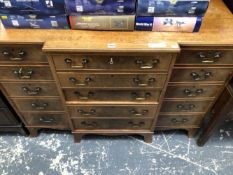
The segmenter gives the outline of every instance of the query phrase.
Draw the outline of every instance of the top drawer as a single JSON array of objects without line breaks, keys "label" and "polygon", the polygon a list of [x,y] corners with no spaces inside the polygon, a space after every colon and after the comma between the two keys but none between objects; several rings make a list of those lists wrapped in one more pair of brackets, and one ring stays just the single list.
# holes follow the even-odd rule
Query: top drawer
[{"label": "top drawer", "polygon": [[176,63],[177,64],[189,65],[194,64],[204,65],[208,64],[213,65],[233,65],[233,57],[232,59],[233,54],[233,50],[219,50],[215,49],[209,50],[205,50],[197,49],[199,50],[194,49],[196,50],[182,50],[182,51],[179,57],[177,58]]},{"label": "top drawer", "polygon": [[149,56],[140,55],[136,56],[121,56],[99,55],[82,55],[77,54],[71,55],[73,54],[67,55],[53,55],[53,58],[55,66],[57,70],[108,70],[137,71],[167,71],[171,62],[172,56],[172,54],[166,53],[158,53],[160,54],[156,54]]},{"label": "top drawer", "polygon": [[9,45],[11,46],[5,45],[0,45],[0,63],[40,63],[48,63],[46,55],[42,52],[42,46],[40,45],[13,45],[15,46]]}]

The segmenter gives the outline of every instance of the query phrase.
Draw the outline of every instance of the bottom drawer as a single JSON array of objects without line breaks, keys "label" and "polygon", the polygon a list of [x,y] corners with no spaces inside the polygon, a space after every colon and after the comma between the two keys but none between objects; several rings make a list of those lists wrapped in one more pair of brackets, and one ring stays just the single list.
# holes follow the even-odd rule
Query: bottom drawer
[{"label": "bottom drawer", "polygon": [[74,128],[75,130],[82,129],[130,129],[135,130],[146,129],[150,129],[152,122],[152,120],[135,119],[133,120],[121,119],[123,120],[115,119],[77,119],[73,119]]},{"label": "bottom drawer", "polygon": [[39,112],[41,113],[23,113],[23,116],[26,122],[27,122],[26,125],[29,126],[38,126],[42,127],[63,128],[70,128],[69,125],[67,118],[66,120],[66,115],[63,113],[43,113]]},{"label": "bottom drawer", "polygon": [[189,125],[187,126],[193,125],[198,126],[202,120],[202,116],[198,115],[159,115],[156,126],[160,127],[167,126],[171,127],[180,126]]}]

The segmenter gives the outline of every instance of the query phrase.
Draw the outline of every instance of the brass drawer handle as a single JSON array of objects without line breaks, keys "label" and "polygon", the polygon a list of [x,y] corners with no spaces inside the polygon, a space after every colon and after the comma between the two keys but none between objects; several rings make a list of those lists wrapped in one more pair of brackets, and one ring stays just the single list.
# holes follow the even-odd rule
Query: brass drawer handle
[{"label": "brass drawer handle", "polygon": [[158,59],[153,59],[151,64],[145,64],[143,60],[139,59],[134,62],[139,65],[140,69],[153,69],[156,65],[160,63],[160,60]]},{"label": "brass drawer handle", "polygon": [[196,108],[196,105],[192,104],[186,104],[188,105],[181,104],[179,104],[176,106],[177,110],[182,111],[190,111]]},{"label": "brass drawer handle", "polygon": [[23,56],[27,55],[26,54],[26,52],[22,50],[18,52],[18,57],[13,55],[13,54],[7,51],[3,51],[2,53],[5,57],[9,57],[7,58],[11,61],[22,61],[23,60]]},{"label": "brass drawer handle", "polygon": [[149,86],[157,80],[154,78],[149,78],[147,81],[147,83],[143,83],[142,80],[141,80],[137,77],[138,78],[133,78],[133,81],[136,85],[137,83],[137,86],[141,87],[145,87]]},{"label": "brass drawer handle", "polygon": [[131,109],[129,112],[135,116],[144,116],[144,115],[148,114],[149,111],[147,110],[142,110],[142,112],[141,113],[135,110],[136,109]]},{"label": "brass drawer handle", "polygon": [[133,123],[135,122],[131,121],[127,123],[131,126],[129,127],[136,128],[140,128],[144,126],[145,126],[145,122]]},{"label": "brass drawer handle", "polygon": [[44,103],[41,105],[34,103],[31,104],[32,108],[33,108],[37,110],[44,110],[48,107],[48,103]]},{"label": "brass drawer handle", "polygon": [[212,76],[213,76],[212,72],[204,71],[206,70],[200,70],[202,71],[202,75],[200,75],[200,74],[195,72],[191,72],[190,75],[193,79],[193,80],[198,81],[202,81],[207,79]]},{"label": "brass drawer handle", "polygon": [[31,79],[32,73],[33,75],[33,70],[28,70],[24,71],[22,67],[17,70],[13,70],[13,74],[18,75],[16,76],[20,79]]},{"label": "brass drawer handle", "polygon": [[95,109],[91,109],[90,112],[86,112],[80,109],[78,109],[77,112],[84,116],[91,116],[96,115],[96,110]]},{"label": "brass drawer handle", "polygon": [[70,58],[65,58],[65,60],[64,60],[66,64],[70,66],[70,68],[75,69],[80,69],[85,68],[89,61],[86,59],[82,59],[82,64],[80,65],[73,65],[73,60]]},{"label": "brass drawer handle", "polygon": [[39,120],[40,122],[47,123],[54,123],[56,121],[54,117],[40,117]]},{"label": "brass drawer handle", "polygon": [[88,92],[87,96],[83,96],[80,92],[76,91],[73,93],[81,100],[89,100],[90,98],[90,97],[94,96],[94,92]]},{"label": "brass drawer handle", "polygon": [[202,89],[197,89],[193,91],[189,89],[187,89],[187,88],[183,90],[184,94],[189,97],[195,97],[201,94],[203,94],[204,90]]},{"label": "brass drawer handle", "polygon": [[88,128],[96,128],[98,126],[97,122],[89,122],[83,121],[82,120],[81,125]]},{"label": "brass drawer handle", "polygon": [[151,97],[152,96],[151,93],[147,92],[144,94],[144,97],[139,97],[139,96],[136,92],[132,92],[131,95],[134,100],[139,100],[137,101],[144,100],[145,100]]},{"label": "brass drawer handle", "polygon": [[218,61],[220,57],[221,58],[222,57],[222,53],[220,52],[206,52],[208,53],[199,52],[198,55],[198,57],[202,59],[201,62],[204,63],[214,63]]},{"label": "brass drawer handle", "polygon": [[172,117],[171,122],[177,124],[187,123],[189,120],[184,118],[180,120],[175,119],[177,118],[173,118]]},{"label": "brass drawer handle", "polygon": [[86,78],[85,79],[83,83],[79,83],[81,82],[74,77],[70,77],[69,80],[71,82],[76,86],[86,86],[90,83],[88,82],[94,81],[92,79],[88,77]]},{"label": "brass drawer handle", "polygon": [[35,88],[31,90],[27,87],[22,87],[22,90],[28,95],[38,95],[40,93],[41,89],[40,87],[35,87]]}]

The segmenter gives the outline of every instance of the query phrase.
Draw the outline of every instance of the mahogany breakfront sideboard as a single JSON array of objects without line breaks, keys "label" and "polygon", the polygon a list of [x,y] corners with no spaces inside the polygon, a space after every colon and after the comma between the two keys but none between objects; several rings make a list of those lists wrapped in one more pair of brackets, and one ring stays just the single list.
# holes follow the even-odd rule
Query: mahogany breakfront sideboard
[{"label": "mahogany breakfront sideboard", "polygon": [[195,134],[203,119],[225,87],[233,73],[233,20],[231,12],[227,9],[221,1],[213,0],[211,3],[199,33],[166,33],[144,32],[118,32],[51,30],[7,30],[1,29],[0,36],[0,85],[3,92],[30,132],[31,136],[36,136],[40,128],[71,129],[76,142],[80,142],[83,135],[88,134],[119,135],[130,134],[138,134],[143,136],[146,142],[151,142],[154,130],[181,129],[187,130],[190,137]]}]

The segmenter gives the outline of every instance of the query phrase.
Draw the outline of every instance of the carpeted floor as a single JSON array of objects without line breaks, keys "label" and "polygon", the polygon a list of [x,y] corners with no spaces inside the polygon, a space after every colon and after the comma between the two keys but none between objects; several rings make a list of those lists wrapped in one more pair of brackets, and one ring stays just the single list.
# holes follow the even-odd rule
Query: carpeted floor
[{"label": "carpeted floor", "polygon": [[204,147],[198,147],[194,139],[188,139],[184,132],[179,131],[159,132],[154,135],[153,144],[148,144],[143,142],[140,137],[125,136],[119,137],[89,136],[84,137],[81,144],[74,144],[72,135],[65,132],[43,132],[36,138],[29,138],[21,136],[11,135],[0,135],[0,174],[3,175],[83,175],[160,175],[167,175],[171,174],[178,175],[182,174],[187,175],[210,175],[214,174],[229,175],[233,174],[233,158],[232,125],[219,130]]}]

